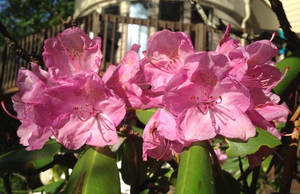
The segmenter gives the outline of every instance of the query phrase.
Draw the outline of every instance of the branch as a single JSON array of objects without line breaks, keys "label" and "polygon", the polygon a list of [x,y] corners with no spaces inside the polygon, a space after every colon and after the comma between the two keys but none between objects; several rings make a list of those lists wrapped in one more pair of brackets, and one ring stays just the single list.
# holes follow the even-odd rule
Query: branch
[{"label": "branch", "polygon": [[5,40],[9,47],[10,47],[15,50],[16,53],[28,63],[33,62],[34,62],[41,66],[43,65],[43,60],[39,57],[31,55],[24,50],[24,49],[20,47],[17,43],[8,32],[5,27],[0,20],[0,32],[3,36]]},{"label": "branch", "polygon": [[200,4],[201,3],[199,3],[195,0],[191,0],[189,1],[191,5],[195,5],[196,8],[204,23],[205,24],[211,27],[216,28],[216,26],[209,20],[204,11],[204,10]]},{"label": "branch", "polygon": [[31,176],[37,174],[39,174],[41,172],[51,168],[55,165],[57,164],[60,165],[65,166],[69,168],[73,168],[75,165],[77,161],[77,159],[74,155],[73,153],[67,153],[63,154],[57,154],[54,156],[54,160],[50,163],[40,168],[36,169],[29,169],[26,174],[27,176]]},{"label": "branch", "polygon": [[213,148],[209,142],[207,140],[206,144],[208,148],[208,150],[211,155],[213,163],[214,171],[215,175],[218,175],[222,173],[221,164],[220,166],[219,160]]},{"label": "branch", "polygon": [[249,193],[256,193],[257,183],[259,176],[260,168],[261,168],[260,166],[256,166],[255,168],[254,166],[253,172],[252,179],[250,187]]},{"label": "branch", "polygon": [[293,176],[293,171],[294,173],[297,159],[297,149],[299,140],[300,120],[300,107],[299,105],[297,109],[294,113],[290,120],[291,122],[287,122],[289,127],[291,123],[292,122],[294,126],[293,132],[289,142],[287,153],[285,158],[286,158],[284,166],[284,170],[281,179],[280,185],[280,189],[279,194],[289,193]]},{"label": "branch", "polygon": [[[243,183],[243,189],[245,194],[248,194],[249,193],[249,189],[247,181],[247,178],[246,180],[247,177],[242,177]],[[242,164],[241,157],[238,157],[239,162],[239,166],[241,174],[241,175],[244,174],[243,165]]]},{"label": "branch", "polygon": [[273,11],[276,15],[280,24],[280,26],[284,32],[284,34],[287,40],[288,45],[291,50],[296,50],[300,48],[300,40],[294,32],[291,29],[290,30],[291,26],[287,18],[281,2],[278,0],[269,0],[271,7]]}]

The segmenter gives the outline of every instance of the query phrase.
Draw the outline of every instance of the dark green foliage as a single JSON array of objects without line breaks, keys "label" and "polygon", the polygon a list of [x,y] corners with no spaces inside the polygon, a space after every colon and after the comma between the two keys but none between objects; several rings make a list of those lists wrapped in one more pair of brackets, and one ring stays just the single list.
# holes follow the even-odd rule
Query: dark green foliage
[{"label": "dark green foliage", "polygon": [[0,0],[0,15],[1,21],[6,27],[9,33],[17,40],[25,36],[39,31],[45,28],[53,26],[61,23],[59,19],[58,15],[65,19],[69,16],[73,16],[74,6],[74,0],[57,0],[51,1],[29,0],[5,0],[7,1]]}]

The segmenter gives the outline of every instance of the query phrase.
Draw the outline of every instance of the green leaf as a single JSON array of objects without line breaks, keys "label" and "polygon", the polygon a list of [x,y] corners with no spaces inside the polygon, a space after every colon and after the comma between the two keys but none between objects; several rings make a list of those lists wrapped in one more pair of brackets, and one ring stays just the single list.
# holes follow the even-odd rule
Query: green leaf
[{"label": "green leaf", "polygon": [[48,193],[55,194],[53,193],[58,193],[63,186],[64,184],[64,180],[59,180],[59,181],[51,183],[45,186],[45,192],[48,194]]},{"label": "green leaf", "polygon": [[157,108],[152,108],[154,109],[140,110],[136,110],[136,115],[139,120],[144,124],[146,125],[149,120],[155,112],[156,112]]},{"label": "green leaf", "polygon": [[231,174],[225,171],[223,171],[215,177],[216,193],[219,194],[229,193],[232,194],[240,194],[241,190],[241,186],[239,182],[235,179],[233,178]]},{"label": "green leaf", "polygon": [[49,141],[44,145],[43,149],[34,151],[27,151],[24,149],[15,150],[7,153],[0,156],[0,174],[2,177],[3,173],[19,172],[24,173],[28,172],[28,170],[38,169],[43,167],[47,165],[53,161],[53,159],[54,155],[58,152],[61,146],[55,141]]},{"label": "green leaf", "polygon": [[160,166],[162,165],[162,161],[157,161],[153,159],[150,158],[149,157],[147,161],[143,161],[142,154],[142,139],[137,137],[131,136],[129,136],[125,141],[123,145],[123,154],[121,170],[122,178],[125,183],[137,188],[145,183],[147,179],[150,179],[150,175],[152,177]]},{"label": "green leaf", "polygon": [[[70,177],[69,182],[66,189],[64,193],[86,194],[95,193],[93,194],[99,193],[120,194],[120,183],[117,165],[116,164],[116,160],[107,154],[111,151],[106,148],[99,150],[104,153],[100,153],[95,150],[91,148],[85,152],[83,156],[79,159],[74,168]],[[105,155],[104,152],[108,152]]]},{"label": "green leaf", "polygon": [[[235,179],[237,179],[241,176],[241,172],[239,166],[239,159],[236,157],[229,157],[222,165],[222,169],[225,170],[231,174],[232,174]],[[246,157],[242,157],[241,159],[242,165],[243,170],[245,170],[249,167],[249,163],[247,158]]]},{"label": "green leaf", "polygon": [[287,66],[288,68],[289,66],[289,70],[285,78],[273,89],[275,93],[280,95],[283,94],[286,89],[291,86],[292,82],[299,76],[300,70],[300,53],[298,52],[299,53],[294,53],[291,55],[287,57],[278,63],[276,65],[277,69],[278,67],[282,73],[284,73]]},{"label": "green leaf", "polygon": [[258,128],[256,128],[257,133],[255,137],[249,138],[246,142],[230,139],[226,139],[227,143],[228,143],[229,147],[226,151],[228,156],[231,157],[244,156],[255,153],[257,151],[258,151],[260,147],[264,145],[273,148],[281,144],[281,141],[277,138],[268,132],[262,129]]},{"label": "green leaf", "polygon": [[262,169],[266,174],[267,172],[267,171],[271,163],[272,159],[272,155],[270,155],[264,160],[263,160],[262,165]]},{"label": "green leaf", "polygon": [[202,142],[197,142],[192,144],[187,150],[184,150],[180,157],[180,162],[176,186],[176,194],[211,194],[215,193],[215,189],[211,160],[207,149],[205,146],[206,142],[200,141]]}]

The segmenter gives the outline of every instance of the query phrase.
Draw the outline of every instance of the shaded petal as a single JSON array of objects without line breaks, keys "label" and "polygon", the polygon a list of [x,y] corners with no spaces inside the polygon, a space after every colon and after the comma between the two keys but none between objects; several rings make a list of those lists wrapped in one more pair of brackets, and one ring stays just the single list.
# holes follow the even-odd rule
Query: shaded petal
[{"label": "shaded petal", "polygon": [[246,52],[248,53],[250,57],[248,60],[248,64],[252,66],[255,65],[262,65],[266,63],[266,62],[270,60],[278,54],[278,50],[276,46],[269,40],[259,40],[261,41],[256,41],[245,47],[246,48]]},{"label": "shaded petal", "polygon": [[107,83],[107,81],[111,79],[114,73],[117,69],[117,66],[113,65],[109,65],[109,66],[105,71],[104,76],[103,74],[102,80],[105,82],[103,83]]},{"label": "shaded petal", "polygon": [[227,73],[230,69],[229,63],[227,58],[225,55],[219,54],[215,52],[199,52],[187,57],[187,58],[184,63],[184,69],[186,70],[188,77],[190,77],[191,81],[197,83],[197,84],[201,84],[212,87],[219,81],[223,79],[227,74]]}]

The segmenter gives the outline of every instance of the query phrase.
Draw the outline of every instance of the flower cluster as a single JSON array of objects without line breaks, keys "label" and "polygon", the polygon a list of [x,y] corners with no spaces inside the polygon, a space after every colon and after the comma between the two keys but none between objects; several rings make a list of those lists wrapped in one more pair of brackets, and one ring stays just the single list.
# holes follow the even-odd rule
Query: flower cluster
[{"label": "flower cluster", "polygon": [[260,127],[280,138],[280,134],[276,130],[274,122],[284,122],[289,111],[285,106],[278,105],[280,98],[271,91],[283,77],[279,70],[274,67],[271,59],[278,54],[277,48],[268,40],[258,41],[246,46],[242,46],[239,41],[230,38],[229,33],[230,25],[215,51],[196,52],[189,37],[184,32],[173,32],[165,30],[156,33],[149,38],[143,59],[138,55],[140,45],[133,45],[118,66],[112,65],[107,69],[102,78],[98,76],[102,54],[100,49],[101,41],[98,37],[92,40],[78,28],[69,28],[56,37],[45,41],[43,57],[49,72],[40,69],[36,64],[32,64],[32,71],[21,69],[19,73],[18,84],[20,92],[13,96],[14,106],[22,123],[18,131],[22,144],[26,146],[28,150],[40,149],[52,134],[61,144],[70,149],[77,149],[85,144],[102,147],[115,144],[118,139],[116,128],[125,116],[126,111],[125,107],[132,109],[139,109],[158,108],[144,129],[143,140],[143,157],[146,161],[148,156],[162,160],[170,160],[173,156],[174,152],[179,153],[187,146],[196,141],[211,139],[219,135],[229,138],[236,138],[245,140],[256,135],[256,126]]},{"label": "flower cluster", "polygon": [[36,64],[32,63],[32,71],[22,68],[20,69],[18,77],[17,85],[20,91],[12,97],[15,109],[22,123],[17,133],[20,138],[20,143],[27,147],[27,150],[41,149],[51,135],[55,136],[56,140],[69,149],[77,149],[85,144],[102,147],[115,144],[118,140],[116,130],[116,126],[121,122],[124,117],[126,112],[123,100],[107,87],[103,81],[98,75],[102,57],[101,46],[101,38],[96,38],[92,40],[82,31],[78,28],[70,28],[61,33],[55,38],[47,39],[45,42],[43,56],[45,64],[48,68],[48,72],[40,69]]}]

